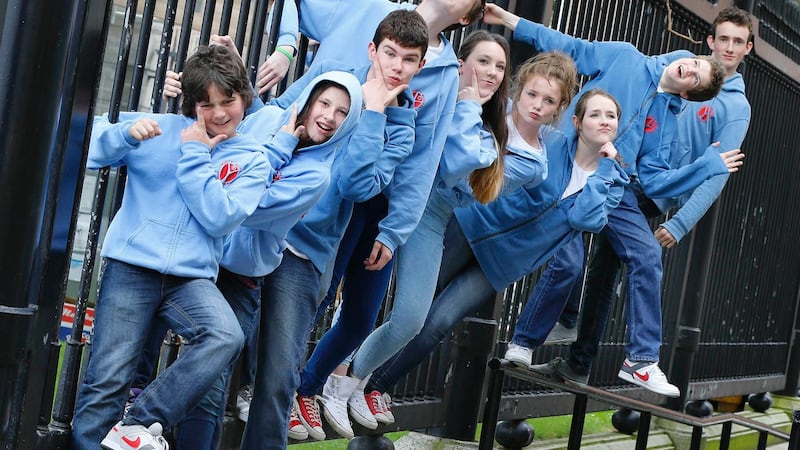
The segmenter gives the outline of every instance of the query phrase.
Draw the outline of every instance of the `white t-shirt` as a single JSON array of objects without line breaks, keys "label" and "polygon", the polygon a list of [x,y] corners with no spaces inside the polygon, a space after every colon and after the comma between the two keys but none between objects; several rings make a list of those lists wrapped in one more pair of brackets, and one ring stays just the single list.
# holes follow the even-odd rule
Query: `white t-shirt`
[{"label": "white t-shirt", "polygon": [[429,44],[425,55],[426,65],[431,62],[435,60],[441,56],[445,48],[444,41],[440,39],[440,44],[436,47],[431,47]]},{"label": "white t-shirt", "polygon": [[541,142],[537,142],[538,148],[528,143],[520,134],[513,120],[511,112],[506,115],[508,131],[508,141],[507,146],[513,153],[524,156],[531,153],[541,155],[542,153],[542,146]]},{"label": "white t-shirt", "polygon": [[587,182],[589,176],[593,174],[596,170],[585,170],[576,163],[573,162],[571,177],[569,182],[561,198],[563,199],[581,190]]}]

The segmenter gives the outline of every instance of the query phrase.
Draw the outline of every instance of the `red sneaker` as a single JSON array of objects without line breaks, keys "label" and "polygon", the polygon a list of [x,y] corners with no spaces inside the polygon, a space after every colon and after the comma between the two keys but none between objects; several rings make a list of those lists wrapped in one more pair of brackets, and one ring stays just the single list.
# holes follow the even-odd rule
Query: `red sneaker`
[{"label": "red sneaker", "polygon": [[298,394],[295,399],[295,407],[297,410],[299,420],[306,429],[310,438],[321,441],[325,439],[325,434],[322,427],[319,408],[315,396],[302,396]]}]

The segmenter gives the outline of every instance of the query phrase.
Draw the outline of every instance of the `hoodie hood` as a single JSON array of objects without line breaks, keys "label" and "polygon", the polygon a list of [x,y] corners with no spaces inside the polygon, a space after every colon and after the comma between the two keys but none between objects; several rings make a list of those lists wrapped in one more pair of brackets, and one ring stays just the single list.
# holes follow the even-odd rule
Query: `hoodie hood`
[{"label": "hoodie hood", "polygon": [[[332,81],[344,87],[350,96],[350,106],[348,114],[332,137],[324,143],[318,144],[303,148],[302,152],[306,154],[315,153],[323,160],[329,160],[338,146],[355,128],[359,119],[363,102],[362,97],[361,84],[352,73],[340,71],[330,71],[319,75],[310,82],[298,97],[296,102],[298,114],[305,107],[314,88],[322,81]],[[262,144],[271,140],[289,120],[293,111],[293,104],[285,109],[272,105],[266,105],[254,113],[247,116],[239,126],[238,131],[254,137]]]}]

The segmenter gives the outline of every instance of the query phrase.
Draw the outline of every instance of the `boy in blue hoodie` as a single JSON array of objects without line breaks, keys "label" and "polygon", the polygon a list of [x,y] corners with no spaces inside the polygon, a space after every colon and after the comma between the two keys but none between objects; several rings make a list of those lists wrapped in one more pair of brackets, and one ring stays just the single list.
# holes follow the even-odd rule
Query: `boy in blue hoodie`
[{"label": "boy in blue hoodie", "polygon": [[[318,414],[309,413],[308,408],[317,408],[313,392],[306,401],[300,399],[300,411],[306,411],[306,427],[293,415],[289,421],[299,380],[297,370],[305,354],[307,337],[311,330],[319,301],[320,281],[326,267],[333,258],[338,244],[350,218],[354,202],[367,200],[380,192],[392,179],[396,166],[411,153],[414,140],[414,119],[416,114],[407,84],[424,63],[423,57],[427,43],[427,29],[421,17],[413,11],[397,11],[381,21],[368,47],[369,65],[350,70],[363,84],[364,110],[354,133],[335,156],[331,170],[331,183],[314,206],[289,232],[283,261],[265,280],[262,305],[262,325],[258,348],[258,363],[257,378],[242,446],[246,448],[285,447],[290,427],[294,439],[305,439],[310,431],[316,439],[324,439]],[[334,68],[345,68],[341,64],[329,62],[317,66],[298,80],[274,103],[282,108],[291,102],[316,73]],[[333,363],[333,368],[349,352],[351,347]]]},{"label": "boy in blue hoodie", "polygon": [[[514,39],[530,43],[540,51],[561,50],[573,57],[580,73],[592,77],[583,87],[582,93],[597,87],[607,90],[619,101],[622,111],[619,133],[615,143],[626,166],[626,171],[638,181],[629,185],[618,208],[610,213],[608,225],[602,231],[615,251],[629,268],[626,319],[629,337],[624,360],[619,373],[621,378],[663,395],[679,396],[678,388],[671,384],[658,366],[661,337],[660,289],[662,272],[661,251],[638,204],[637,194],[652,197],[675,197],[695,188],[710,177],[737,170],[741,156],[738,149],[722,154],[711,144],[691,166],[673,171],[666,161],[676,148],[677,113],[682,109],[683,98],[695,101],[709,100],[719,93],[725,69],[711,57],[697,57],[688,52],[675,52],[653,57],[644,56],[630,44],[621,42],[588,42],[518,17],[495,5],[487,5],[484,21],[489,24],[502,25],[514,31]],[[545,304],[564,303],[559,286],[571,286],[578,280],[583,260],[582,239],[574,239],[557,252],[540,279],[530,301]],[[545,339],[538,332],[526,334],[526,341],[510,347],[507,358],[530,364],[530,350]],[[571,117],[574,105],[563,116]]]},{"label": "boy in blue hoodie", "polygon": [[[719,142],[718,151],[726,151],[740,147],[748,129],[751,109],[745,96],[743,78],[737,71],[739,65],[752,48],[752,19],[748,12],[734,6],[721,11],[714,20],[707,42],[713,58],[724,66],[726,77],[721,92],[713,99],[703,102],[688,102],[678,119],[678,151],[670,153],[670,166],[679,167],[696,160],[708,145]],[[601,235],[595,241],[595,252],[588,270],[583,317],[576,342],[571,346],[569,358],[565,361],[559,358],[541,366],[540,370],[583,383],[587,382],[591,363],[597,354],[611,305],[613,286],[621,265],[619,259]],[[655,217],[677,206],[677,211],[654,232],[661,247],[671,248],[694,227],[719,196],[727,181],[728,173],[710,178],[694,190],[675,198],[653,200],[659,209],[651,207],[649,217]],[[576,322],[580,301],[580,289],[575,288],[570,302],[575,301],[571,321]],[[561,324],[565,321],[566,310],[562,313]],[[564,297],[571,294],[564,292]]]},{"label": "boy in blue hoodie", "polygon": [[[122,114],[122,122],[111,125],[105,116],[96,118],[86,167],[128,166],[128,177],[121,207],[110,224],[101,253],[104,258],[103,274],[98,298],[92,342],[93,355],[79,391],[72,431],[73,448],[85,449],[164,449],[168,447],[161,434],[163,427],[173,425],[202,398],[223,369],[233,361],[243,344],[243,335],[234,315],[214,283],[223,249],[223,239],[255,210],[270,180],[272,169],[258,142],[235,132],[252,97],[244,67],[235,55],[220,47],[202,48],[187,61],[184,78],[185,96],[181,115]],[[157,316],[189,341],[180,358],[153,381],[120,420],[136,365],[152,323]]]}]

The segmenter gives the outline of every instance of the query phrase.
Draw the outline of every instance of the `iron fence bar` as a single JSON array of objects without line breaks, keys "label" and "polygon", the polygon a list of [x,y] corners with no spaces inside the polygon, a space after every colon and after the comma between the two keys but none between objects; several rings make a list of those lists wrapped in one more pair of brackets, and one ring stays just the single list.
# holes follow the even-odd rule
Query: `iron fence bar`
[{"label": "iron fence bar", "polygon": [[[154,87],[150,103],[152,113],[159,113],[161,109],[163,90],[165,75],[169,61],[173,32],[177,10],[178,0],[168,0],[166,7],[164,23],[161,35],[161,39],[159,47],[159,53],[155,73]],[[169,101],[168,110],[174,113],[177,109],[177,99]]]},{"label": "iron fence bar", "polygon": [[133,71],[131,75],[132,80],[131,82],[130,95],[128,101],[128,110],[133,111],[138,110],[138,108],[144,75],[144,67],[147,61],[147,54],[149,50],[149,39],[151,32],[156,0],[145,0],[145,3],[142,15],[142,22],[139,30],[140,34],[137,44],[137,51],[135,59]]},{"label": "iron fence bar", "polygon": [[702,436],[702,427],[698,426],[693,426],[692,433],[690,443],[690,449],[695,450],[699,450],[700,448]]},{"label": "iron fence bar", "polygon": [[[768,434],[765,432],[761,432],[759,433],[758,446],[758,450],[766,450],[768,438]],[[791,445],[788,447],[791,448]]]},{"label": "iron fence bar", "polygon": [[790,432],[790,437],[788,446],[788,450],[796,450],[800,449],[800,410],[797,409],[792,412],[792,426]]},{"label": "iron fence bar", "polygon": [[258,66],[262,45],[262,38],[268,12],[268,0],[258,0],[255,12],[254,23],[251,32],[247,55],[245,59],[246,63],[246,68],[248,72],[251,84],[255,85]]},{"label": "iron fence bar", "polygon": [[487,393],[485,406],[479,443],[478,450],[491,450],[493,446],[494,437],[496,430],[503,385],[504,372],[501,367],[489,365],[490,370],[487,385]]},{"label": "iron fence bar", "polygon": [[636,450],[645,450],[647,446],[649,435],[651,420],[651,413],[647,411],[641,411],[640,413],[637,437],[636,442]]},{"label": "iron fence bar", "polygon": [[237,47],[243,52],[243,48],[245,40],[248,21],[248,19],[250,12],[250,8],[251,0],[241,0],[238,17],[236,34],[234,40]]},{"label": "iron fence bar", "polygon": [[224,0],[223,5],[218,32],[218,34],[223,35],[229,35],[230,23],[232,19],[233,0]]},{"label": "iron fence bar", "polygon": [[730,441],[732,428],[732,422],[727,422],[722,425],[722,429],[720,439],[719,450],[728,450],[730,445]]},{"label": "iron fence bar", "polygon": [[213,18],[215,10],[216,0],[206,0],[205,5],[203,17],[201,25],[200,36],[199,41],[200,45],[208,45],[212,29],[213,22]]},{"label": "iron fence bar", "polygon": [[[186,0],[184,7],[184,13],[182,17],[181,28],[178,45],[177,53],[175,57],[174,72],[181,73],[188,53],[188,49],[191,37],[193,23],[193,19],[196,0]],[[178,98],[171,98],[168,103],[168,112],[175,113],[178,111]]]},{"label": "iron fence bar", "polygon": [[568,450],[580,450],[588,401],[587,395],[579,394],[574,397],[573,411],[568,442]]}]

